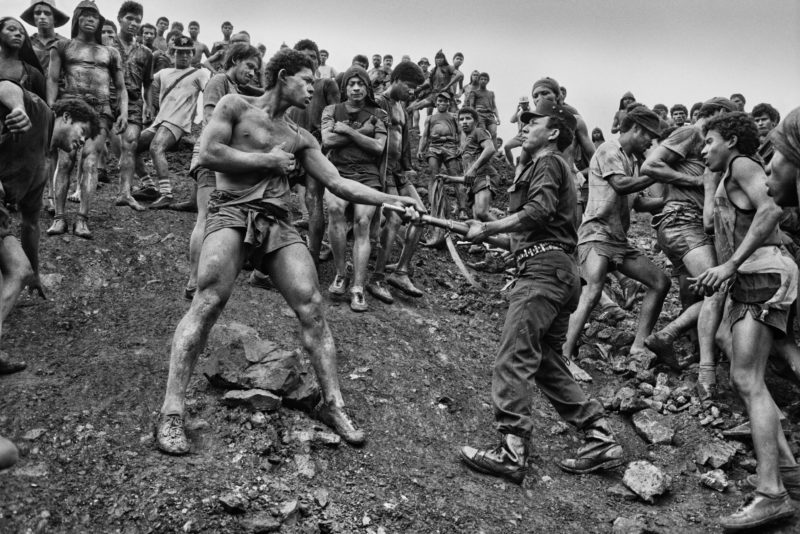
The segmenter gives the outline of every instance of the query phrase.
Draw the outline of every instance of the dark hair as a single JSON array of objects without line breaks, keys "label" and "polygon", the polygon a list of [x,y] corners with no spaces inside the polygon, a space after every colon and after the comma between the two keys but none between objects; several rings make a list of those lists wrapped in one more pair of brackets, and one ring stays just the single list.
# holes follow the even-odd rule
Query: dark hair
[{"label": "dark hair", "polygon": [[177,30],[170,30],[166,35],[165,40],[168,43],[171,38],[173,38],[177,39],[177,37],[181,36],[182,34],[183,33]]},{"label": "dark hair", "polygon": [[227,26],[225,25],[231,26],[231,28],[233,28],[233,24],[232,23],[228,21],[224,21],[221,25],[221,27]]},{"label": "dark hair", "polygon": [[269,61],[265,67],[266,89],[272,89],[277,84],[278,78],[278,74],[281,70],[285,70],[289,75],[293,75],[305,68],[312,70],[314,67],[312,62],[305,54],[293,49],[285,48],[278,51]]},{"label": "dark hair", "polygon": [[118,20],[124,17],[125,14],[131,13],[135,15],[143,16],[143,7],[140,3],[133,1],[126,1],[122,3],[119,9],[117,17]]},{"label": "dark hair", "polygon": [[668,111],[668,109],[666,106],[666,105],[658,103],[653,106],[653,111],[658,110],[656,109],[661,109],[665,111]]},{"label": "dark hair", "polygon": [[695,111],[699,111],[702,107],[703,103],[701,102],[695,102],[697,103],[693,104],[690,110],[689,116],[691,117],[694,113]]},{"label": "dark hair", "polygon": [[482,77],[484,77],[488,79],[486,80],[490,80],[490,77],[488,73],[484,72],[480,72],[479,74],[479,78]]},{"label": "dark hair", "polygon": [[734,93],[730,96],[730,100],[732,100],[737,97],[742,100],[743,103],[746,103],[746,100],[743,94],[739,93]]},{"label": "dark hair", "polygon": [[754,120],[748,113],[742,112],[725,112],[710,119],[704,126],[704,135],[713,130],[719,133],[722,138],[726,140],[731,140],[735,135],[736,139],[735,148],[742,154],[749,156],[755,155],[760,144],[759,141],[758,130]]},{"label": "dark hair", "polygon": [[261,55],[258,49],[250,45],[243,43],[236,43],[230,46],[225,56],[223,68],[227,70],[234,66],[237,61],[244,60],[252,57],[257,58],[259,68],[261,64]]},{"label": "dark hair", "polygon": [[688,115],[688,111],[686,107],[682,104],[674,104],[670,110],[670,115],[674,114],[677,111],[682,111],[686,114]]},{"label": "dark hair", "polygon": [[369,60],[365,55],[359,54],[355,56],[354,57],[351,63],[351,64],[355,64],[357,63],[359,64],[368,66],[369,64]]},{"label": "dark hair", "polygon": [[194,26],[200,27],[199,23],[196,21],[190,21],[188,25],[189,27]]},{"label": "dark hair", "polygon": [[329,55],[329,52],[327,51],[328,50],[323,49],[319,50],[319,54],[324,53]]},{"label": "dark hair", "polygon": [[[110,19],[105,19],[102,26],[111,26],[114,30],[115,33],[118,33],[118,29],[115,23]],[[130,11],[126,11],[127,14]]]},{"label": "dark hair", "polygon": [[601,128],[597,127],[596,127],[592,130],[591,135],[591,137],[594,137],[595,133],[598,133],[601,140],[604,141],[605,141],[604,135]]},{"label": "dark hair", "polygon": [[570,129],[565,119],[561,117],[549,117],[545,127],[559,130],[559,134],[556,140],[556,145],[559,151],[562,151],[566,149],[573,143],[574,137],[574,133],[572,129]]},{"label": "dark hair", "polygon": [[172,23],[171,28],[173,30],[177,30],[181,32],[182,33],[185,29],[183,24],[180,21],[176,21]]},{"label": "dark hair", "polygon": [[394,59],[392,55],[391,54],[387,54],[383,56],[384,61],[386,59]]},{"label": "dark hair", "polygon": [[754,119],[763,115],[767,115],[773,123],[777,125],[780,121],[780,114],[776,108],[771,105],[767,103],[760,103],[755,106],[751,111],[751,115]]},{"label": "dark hair", "polygon": [[425,82],[425,78],[420,67],[416,64],[410,61],[399,63],[393,70],[391,74],[390,81],[393,83],[398,80],[400,81],[414,83],[420,85]]},{"label": "dark hair", "polygon": [[461,115],[468,114],[472,116],[476,123],[480,122],[479,121],[479,117],[478,112],[474,109],[470,107],[466,106],[460,108],[458,112],[457,117],[460,117]]},{"label": "dark hair", "polygon": [[244,34],[245,35],[249,38],[251,37],[248,31],[244,30],[240,30],[240,31],[233,35],[240,35]]},{"label": "dark hair", "polygon": [[143,31],[146,29],[150,29],[154,31],[155,32],[157,32],[157,28],[153,25],[149,23],[145,23],[140,27],[139,32],[139,36],[143,35]]},{"label": "dark hair", "polygon": [[295,44],[293,48],[297,51],[309,50],[313,50],[316,55],[317,61],[320,61],[320,52],[317,44],[313,40],[307,39],[302,39]]},{"label": "dark hair", "polygon": [[81,99],[73,98],[63,98],[53,103],[52,110],[57,118],[68,112],[73,121],[88,123],[90,128],[89,138],[94,138],[100,132],[100,125],[98,115],[91,106]]},{"label": "dark hair", "polygon": [[460,58],[464,59],[464,54],[460,52],[456,52],[453,57],[453,59],[457,58],[458,57],[462,57]]},{"label": "dark hair", "polygon": [[169,24],[169,19],[166,17],[162,16],[157,19],[157,23],[156,24],[160,23],[162,20]]}]

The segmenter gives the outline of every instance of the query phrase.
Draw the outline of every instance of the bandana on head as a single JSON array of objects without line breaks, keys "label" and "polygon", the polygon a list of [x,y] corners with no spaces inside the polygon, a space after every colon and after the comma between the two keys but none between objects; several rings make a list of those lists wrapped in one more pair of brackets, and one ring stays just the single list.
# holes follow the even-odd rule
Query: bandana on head
[{"label": "bandana on head", "polygon": [[538,80],[533,84],[532,93],[536,91],[537,87],[543,86],[551,90],[558,100],[561,96],[559,83],[554,79],[549,77],[545,77]]},{"label": "bandana on head", "polygon": [[791,111],[769,135],[769,140],[773,143],[775,150],[780,152],[796,167],[800,168],[800,106]]}]

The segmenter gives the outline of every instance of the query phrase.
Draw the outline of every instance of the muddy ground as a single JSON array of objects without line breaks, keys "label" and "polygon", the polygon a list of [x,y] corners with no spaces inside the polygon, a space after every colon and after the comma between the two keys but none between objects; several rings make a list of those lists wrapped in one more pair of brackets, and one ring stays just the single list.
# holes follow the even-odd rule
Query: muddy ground
[{"label": "muddy ground", "polygon": [[[671,491],[651,504],[619,497],[606,491],[622,480],[622,468],[603,475],[577,476],[561,473],[555,461],[572,453],[580,441],[577,432],[564,426],[541,395],[535,394],[536,429],[529,475],[522,487],[472,473],[457,462],[457,449],[462,444],[495,445],[490,398],[491,367],[505,313],[505,274],[476,273],[485,290],[470,289],[444,251],[420,250],[413,279],[427,294],[419,300],[399,296],[391,307],[370,299],[370,313],[355,315],[344,302],[328,302],[328,316],[337,344],[344,396],[356,420],[367,431],[369,442],[364,448],[332,447],[296,438],[316,424],[304,413],[284,408],[268,416],[266,426],[254,427],[247,412],[219,405],[222,394],[197,373],[190,386],[188,409],[193,454],[178,459],[155,451],[151,430],[165,389],[171,335],[189,303],[180,296],[188,275],[187,249],[194,214],[165,211],[139,213],[111,206],[114,185],[101,189],[91,222],[95,240],[43,235],[52,218],[42,218],[41,271],[47,286],[48,301],[24,295],[4,329],[3,349],[29,364],[25,372],[0,378],[0,432],[17,442],[23,455],[17,466],[0,474],[0,532],[267,532],[418,533],[609,532],[618,516],[638,521],[642,532],[718,532],[714,518],[733,511],[744,497],[737,484],[753,466],[747,443],[726,470],[735,484],[723,494],[701,486],[694,447],[711,439],[719,429],[703,426],[689,410],[667,416],[677,432],[671,445],[649,445],[633,431],[629,416],[612,413],[611,420],[631,459],[648,459],[673,477]],[[277,293],[249,287],[243,274],[219,323],[244,323],[287,350],[299,347],[296,319]],[[584,387],[593,395],[610,394],[631,379],[597,359],[581,361],[595,380]],[[770,380],[795,427],[797,386],[781,377]],[[639,217],[631,237],[663,266],[665,259],[655,252],[646,218]],[[731,426],[741,406],[726,388],[720,398],[725,426]],[[674,288],[664,308],[662,322],[680,312]],[[173,170],[183,177],[189,154],[170,154]],[[633,331],[639,304],[613,330]],[[326,288],[333,276],[330,262],[321,266],[321,287]],[[692,375],[671,373],[671,385],[691,384]],[[185,196],[191,181],[180,178],[180,194]],[[768,532],[795,532],[791,523]],[[724,384],[727,376],[723,364],[718,375]]]}]

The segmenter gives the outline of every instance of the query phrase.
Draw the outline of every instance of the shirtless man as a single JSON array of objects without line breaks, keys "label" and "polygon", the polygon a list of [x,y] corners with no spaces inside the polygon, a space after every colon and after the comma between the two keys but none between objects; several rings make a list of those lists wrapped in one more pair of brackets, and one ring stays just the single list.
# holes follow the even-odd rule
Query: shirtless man
[{"label": "shirtless man", "polygon": [[[112,127],[118,133],[126,131],[128,119],[128,92],[117,90],[119,114],[115,122],[110,100],[110,84],[117,88],[125,87],[124,68],[119,52],[114,48],[103,46],[101,32],[104,19],[100,14],[95,3],[88,0],[82,0],[76,8],[72,18],[72,40],[57,42],[51,51],[50,66],[47,84],[47,101],[51,106],[59,97],[59,78],[63,74],[64,86],[61,96],[81,99],[92,105],[100,120],[100,133],[82,146],[82,167],[79,171],[80,177],[80,208],[72,230],[76,236],[88,239],[93,237],[88,225],[89,210],[97,185],[97,164]],[[65,213],[65,205],[71,174],[77,158],[77,150],[70,152],[62,151],[59,155],[58,171],[55,177],[55,214],[53,223],[47,231],[48,236],[64,234],[69,229]]]},{"label": "shirtless man", "polygon": [[672,345],[676,338],[696,325],[698,334],[700,366],[697,385],[700,396],[706,398],[713,396],[716,386],[715,363],[715,336],[722,318],[724,299],[715,295],[708,296],[699,301],[688,294],[687,276],[696,276],[717,264],[712,238],[707,233],[704,221],[704,200],[710,180],[705,179],[706,168],[701,157],[703,142],[702,128],[704,120],[723,112],[735,110],[731,100],[717,97],[708,101],[702,106],[698,122],[677,129],[655,149],[650,152],[642,165],[641,172],[665,186],[665,206],[653,220],[658,244],[679,274],[683,298],[686,303],[684,312],[674,321],[645,340],[647,347],[668,363],[674,360]]},{"label": "shirtless man", "polygon": [[[322,117],[322,130],[323,148],[328,151],[328,157],[342,177],[380,191],[384,185],[384,162],[388,120],[387,114],[375,103],[368,74],[358,67],[352,67],[344,73],[342,88],[346,96],[345,102],[325,107]],[[371,247],[370,238],[372,220],[376,210],[374,205],[356,203],[338,196],[332,191],[326,191],[325,196],[329,214],[328,233],[336,271],[334,279],[328,289],[330,295],[340,297],[346,293],[346,264],[348,221],[348,208],[352,203],[353,242],[353,275],[350,290],[350,308],[355,312],[364,312],[369,309],[364,293]]]},{"label": "shirtless man", "polygon": [[[191,123],[198,99],[210,78],[210,72],[206,69],[194,69],[189,66],[194,50],[194,44],[191,39],[185,36],[179,36],[173,44],[175,68],[167,68],[157,72],[153,78],[152,91],[152,99],[159,99],[159,110],[151,126],[141,133],[136,149],[139,154],[149,150],[158,179],[158,198],[148,207],[152,209],[168,209],[174,200],[172,183],[165,152],[175,145],[183,136],[191,134]],[[146,193],[152,197],[154,186],[152,179],[148,177],[143,183],[143,188],[136,193],[140,197]]]},{"label": "shirtless man", "polygon": [[582,290],[577,309],[570,317],[566,341],[563,346],[563,357],[569,360],[575,357],[579,338],[591,311],[599,303],[607,274],[615,270],[644,284],[647,290],[643,301],[635,337],[630,350],[631,357],[641,356],[645,351],[644,341],[657,321],[670,286],[670,280],[661,270],[629,242],[627,235],[630,223],[630,207],[628,195],[645,189],[653,184],[654,180],[637,172],[634,158],[640,158],[660,134],[660,121],[655,113],[641,105],[627,110],[620,123],[620,138],[605,142],[594,154],[590,164],[589,193],[587,207],[578,232],[578,256],[581,275],[588,283]]},{"label": "shirtless man", "polygon": [[143,125],[152,121],[150,105],[152,77],[153,55],[144,45],[136,43],[134,38],[138,31],[143,15],[143,6],[137,2],[127,1],[121,5],[118,15],[119,29],[118,37],[113,40],[111,44],[119,53],[122,61],[128,98],[128,126],[119,136],[119,159],[120,191],[114,203],[118,206],[128,206],[138,212],[146,209],[131,196],[131,189],[135,171],[136,151]]},{"label": "shirtless man", "polygon": [[31,42],[46,77],[48,72],[50,60],[50,50],[57,41],[66,40],[67,38],[56,33],[54,29],[65,25],[69,20],[69,16],[56,8],[55,0],[34,0],[29,8],[24,11],[20,18],[25,22],[37,28],[37,32],[31,36]]},{"label": "shirtless man", "polygon": [[718,115],[705,122],[702,155],[710,171],[723,175],[713,196],[714,239],[719,265],[705,270],[692,280],[694,289],[704,294],[717,291],[728,297],[726,307],[733,339],[730,372],[731,384],[744,402],[751,424],[752,441],[757,461],[757,475],[747,480],[755,486],[755,491],[737,511],[719,519],[725,531],[753,529],[793,516],[795,512],[791,497],[800,496],[797,485],[800,469],[781,428],[778,409],[764,381],[764,374],[771,348],[791,328],[789,308],[796,297],[798,269],[792,257],[781,244],[782,238],[777,225],[782,212],[769,195],[764,170],[756,155],[759,142],[756,125],[748,114],[738,111]]},{"label": "shirtless man", "polygon": [[[340,89],[334,80],[329,78],[316,78],[314,84],[314,91],[309,105],[302,108],[292,108],[286,113],[297,125],[311,133],[318,142],[322,144],[322,132],[321,123],[323,111],[327,106],[341,103]],[[303,217],[308,228],[308,246],[314,261],[318,262],[325,230],[325,224],[323,206],[324,188],[320,182],[306,175],[304,185],[298,183],[297,188],[301,203],[305,210]],[[306,55],[315,65],[319,64],[318,46],[313,40],[304,39],[295,44],[294,49]],[[297,226],[303,226],[302,219]]]},{"label": "shirtless man", "polygon": [[218,72],[220,69],[224,60],[224,54],[231,43],[231,36],[233,32],[233,25],[228,21],[224,21],[221,26],[221,30],[223,35],[223,40],[215,42],[212,46],[211,51],[211,56],[214,56],[218,52],[222,52],[222,54],[215,56],[219,59],[216,59],[212,66],[212,72]]},{"label": "shirtless man", "polygon": [[483,72],[479,74],[479,85],[478,89],[472,90],[465,102],[465,106],[477,110],[479,117],[479,121],[478,126],[488,131],[491,135],[493,143],[496,139],[497,135],[497,127],[500,123],[499,112],[496,104],[494,92],[487,89],[490,78],[488,73]]},{"label": "shirtless man", "polygon": [[190,63],[192,67],[198,68],[201,67],[203,55],[207,58],[211,56],[211,53],[208,46],[198,40],[200,28],[199,22],[191,21],[188,26],[189,34],[190,38],[193,40],[195,49],[193,58]]},{"label": "shirtless man", "polygon": [[165,33],[169,27],[169,20],[165,17],[162,16],[157,19],[156,26],[156,36],[154,40],[153,45],[156,49],[161,51],[165,53],[168,51],[167,39],[165,37]]},{"label": "shirtless man", "polygon": [[244,30],[230,36],[229,39],[224,47],[217,47],[215,43],[216,51],[211,54],[211,56],[201,62],[201,64],[213,73],[218,72],[222,72],[225,57],[230,46],[239,43],[250,45],[251,41],[249,33]]},{"label": "shirtless man", "polygon": [[[39,276],[39,219],[43,191],[51,175],[57,149],[73,151],[99,130],[96,114],[86,103],[75,99],[66,99],[55,102],[51,110],[39,97],[10,81],[0,81],[0,122],[4,130],[0,137],[0,196],[0,272],[0,331],[25,286],[45,298]],[[20,241],[11,234],[11,221],[7,205],[15,205],[21,214]],[[0,375],[23,370],[25,365],[11,362],[0,352]]]},{"label": "shirtless man", "polygon": [[339,176],[334,166],[323,156],[315,138],[286,119],[284,114],[289,107],[309,105],[313,90],[313,64],[303,53],[283,48],[267,63],[267,91],[260,97],[229,95],[221,99],[201,137],[200,164],[217,172],[217,190],[212,193],[200,263],[198,289],[190,308],[177,327],[173,340],[167,389],[156,431],[157,448],[170,454],[185,454],[190,450],[184,427],[185,393],[195,364],[206,343],[207,336],[230,296],[237,276],[246,258],[267,273],[300,320],[302,344],[309,354],[323,393],[323,400],[313,414],[353,445],[363,444],[365,437],[346,414],[337,374],[335,345],[326,318],[313,261],[299,234],[288,220],[288,206],[281,200],[290,190],[286,174],[294,168],[296,159],[312,177],[319,180],[331,191],[356,203],[398,202],[404,206],[422,208],[415,199],[388,195]]},{"label": "shirtless man", "polygon": [[[435,195],[434,190],[437,176],[442,168],[446,169],[447,174],[453,176],[460,175],[462,171],[460,163],[460,131],[457,119],[454,114],[447,111],[451,108],[452,95],[448,92],[441,92],[435,99],[436,107],[434,113],[429,117],[424,126],[416,156],[418,160],[427,159],[430,172],[428,179],[428,189],[431,202]],[[458,216],[466,215],[466,192],[461,184],[455,185],[460,212]],[[425,245],[429,246],[438,245],[439,238]],[[444,216],[450,217],[449,213]]]},{"label": "shirtless man", "polygon": [[[414,198],[421,204],[420,198],[413,184],[408,180],[408,173],[413,172],[411,157],[410,118],[403,105],[412,99],[417,87],[423,83],[425,79],[420,68],[410,61],[403,61],[391,73],[391,84],[385,93],[376,97],[377,103],[389,116],[388,136],[387,192]],[[395,301],[388,289],[383,285],[384,281],[413,297],[420,297],[424,294],[411,281],[408,274],[408,269],[422,233],[422,227],[417,225],[409,225],[405,237],[399,260],[393,273],[386,278],[385,271],[386,265],[390,257],[397,233],[402,222],[397,213],[390,212],[386,217],[376,258],[374,271],[367,289],[370,294],[389,305]]]}]

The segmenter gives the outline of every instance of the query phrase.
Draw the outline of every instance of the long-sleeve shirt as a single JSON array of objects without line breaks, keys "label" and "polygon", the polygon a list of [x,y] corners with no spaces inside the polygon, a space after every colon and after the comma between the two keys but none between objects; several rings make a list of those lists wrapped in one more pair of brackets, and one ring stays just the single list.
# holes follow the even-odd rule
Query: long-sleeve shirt
[{"label": "long-sleeve shirt", "polygon": [[515,253],[536,243],[545,242],[556,242],[571,248],[576,246],[577,240],[576,223],[577,197],[572,174],[565,160],[556,152],[547,152],[540,155],[526,166],[509,189],[509,212],[518,213],[522,220],[530,225],[531,230],[511,233],[511,250]]}]

